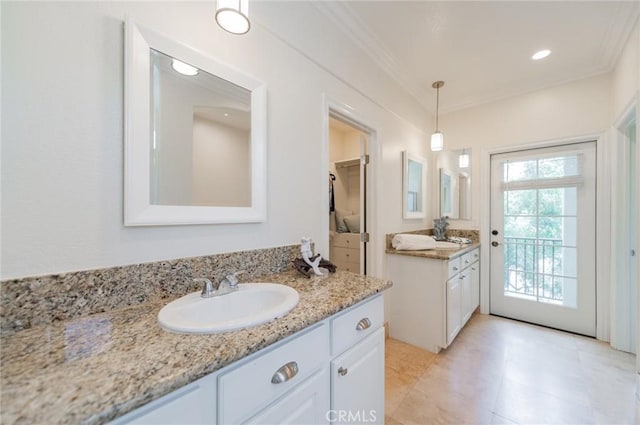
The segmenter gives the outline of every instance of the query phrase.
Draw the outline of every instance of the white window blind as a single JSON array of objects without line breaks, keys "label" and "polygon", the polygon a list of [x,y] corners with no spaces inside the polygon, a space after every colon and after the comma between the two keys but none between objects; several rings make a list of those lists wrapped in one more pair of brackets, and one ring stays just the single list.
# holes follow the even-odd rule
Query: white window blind
[{"label": "white window blind", "polygon": [[583,153],[574,152],[572,153],[554,154],[553,156],[530,159],[510,159],[502,161],[502,167],[503,171],[502,176],[501,187],[503,191],[568,187],[576,187],[582,185],[584,181],[583,168]]}]

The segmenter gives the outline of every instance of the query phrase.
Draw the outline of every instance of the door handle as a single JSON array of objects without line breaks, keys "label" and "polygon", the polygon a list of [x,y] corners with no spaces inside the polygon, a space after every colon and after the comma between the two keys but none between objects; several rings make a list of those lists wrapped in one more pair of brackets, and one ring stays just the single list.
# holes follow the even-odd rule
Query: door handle
[{"label": "door handle", "polygon": [[500,245],[500,243],[496,241],[494,241],[490,244],[494,247],[496,247]]}]

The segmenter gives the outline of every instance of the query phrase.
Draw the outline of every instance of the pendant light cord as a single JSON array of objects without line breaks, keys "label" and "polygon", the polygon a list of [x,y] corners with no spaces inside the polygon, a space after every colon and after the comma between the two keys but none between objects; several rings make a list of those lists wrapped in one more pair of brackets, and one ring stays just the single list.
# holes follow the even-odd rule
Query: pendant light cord
[{"label": "pendant light cord", "polygon": [[437,98],[436,115],[436,132],[438,132],[439,131],[438,126],[438,122],[439,104],[439,86],[437,89]]}]

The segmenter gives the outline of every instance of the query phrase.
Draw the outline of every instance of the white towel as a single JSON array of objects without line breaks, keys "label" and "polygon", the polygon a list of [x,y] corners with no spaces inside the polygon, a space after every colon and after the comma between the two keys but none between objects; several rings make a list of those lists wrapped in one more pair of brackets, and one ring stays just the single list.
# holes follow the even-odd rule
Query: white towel
[{"label": "white towel", "polygon": [[436,241],[430,236],[425,235],[409,234],[396,234],[392,240],[392,247],[398,250],[419,250],[436,249]]}]

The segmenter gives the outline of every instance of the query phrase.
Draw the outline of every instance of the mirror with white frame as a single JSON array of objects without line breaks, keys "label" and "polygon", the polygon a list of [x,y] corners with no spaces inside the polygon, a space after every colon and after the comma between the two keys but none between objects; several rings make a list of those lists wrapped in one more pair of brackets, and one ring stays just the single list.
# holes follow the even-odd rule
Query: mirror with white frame
[{"label": "mirror with white frame", "polygon": [[125,226],[256,222],[266,221],[266,86],[259,81],[194,49],[149,30],[128,19],[125,28],[125,96],[126,120],[125,143]]},{"label": "mirror with white frame", "polygon": [[465,220],[471,220],[471,149],[441,151],[437,159],[439,170],[439,214],[452,219]]},{"label": "mirror with white frame", "polygon": [[426,215],[425,201],[426,175],[426,161],[422,158],[403,150],[403,219],[411,219],[424,218]]}]

